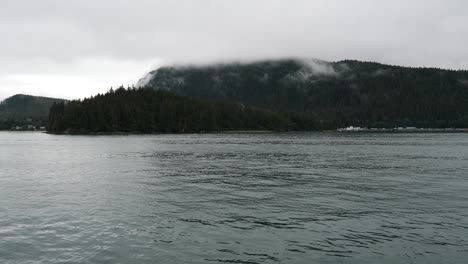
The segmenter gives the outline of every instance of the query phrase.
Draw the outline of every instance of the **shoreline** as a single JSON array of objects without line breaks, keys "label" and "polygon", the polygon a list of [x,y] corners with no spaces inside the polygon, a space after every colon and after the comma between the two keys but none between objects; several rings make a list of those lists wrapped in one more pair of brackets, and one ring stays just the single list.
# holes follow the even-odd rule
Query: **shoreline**
[{"label": "shoreline", "polygon": [[417,133],[421,134],[428,133],[468,133],[468,128],[420,128],[408,129],[402,128],[404,129],[398,128],[387,129],[383,128],[375,128],[371,129],[361,128],[359,129],[350,130],[344,129],[340,129],[336,130],[336,132],[341,133],[347,133],[345,134],[352,133],[392,133],[409,134],[413,134]]},{"label": "shoreline", "polygon": [[[461,134],[468,133],[468,128],[464,128],[462,129],[428,129],[408,130],[386,129],[375,130],[367,129],[352,131],[326,130],[297,131],[283,131],[261,130],[251,130],[253,131],[245,130],[221,131],[184,132],[176,133],[153,132],[155,133],[131,132],[124,132],[120,131],[110,132],[93,132],[79,133],[61,132],[39,131],[28,131],[31,132],[38,132],[53,135],[85,136],[119,136],[142,135],[175,135],[220,134],[263,134],[286,133],[325,133],[348,134],[433,134],[456,133]],[[6,130],[3,132],[22,132],[20,131],[12,131]]]},{"label": "shoreline", "polygon": [[[36,132],[41,132],[52,135],[66,135],[75,136],[73,135],[82,136],[100,136],[123,135],[188,135],[193,134],[191,135],[200,134],[267,134],[276,133],[295,132],[299,131],[282,131],[260,130],[234,130],[232,131],[212,131],[190,132],[169,133],[159,132],[146,133],[142,132],[135,132],[137,131],[129,132],[118,131],[112,132],[81,132],[77,133],[67,132],[62,132],[40,131]],[[321,132],[319,131],[303,131],[306,132]],[[15,132],[14,130],[10,132]]]}]

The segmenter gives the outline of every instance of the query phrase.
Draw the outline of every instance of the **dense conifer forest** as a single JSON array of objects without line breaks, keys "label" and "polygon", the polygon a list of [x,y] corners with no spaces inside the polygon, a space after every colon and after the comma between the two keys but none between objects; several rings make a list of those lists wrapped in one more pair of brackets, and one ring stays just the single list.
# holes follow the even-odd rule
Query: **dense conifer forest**
[{"label": "dense conifer forest", "polygon": [[468,71],[445,70],[433,68],[415,68],[385,65],[377,63],[354,61],[327,62],[316,60],[287,60],[267,61],[243,64],[239,63],[198,66],[181,66],[163,67],[147,75],[141,82],[155,89],[172,91],[183,96],[217,102],[234,102],[279,112],[298,113],[311,116],[325,128],[335,128],[348,126],[377,127],[415,126],[427,128],[468,127]]},{"label": "dense conifer forest", "polygon": [[351,126],[386,128],[400,127],[441,128],[468,128],[468,72],[430,68],[411,68],[356,61],[344,61],[332,63],[321,61],[279,60],[242,64],[223,64],[219,65],[163,67],[151,73],[139,82],[144,88],[119,89],[87,99],[54,104],[50,111],[48,126],[49,132],[62,133],[100,133],[111,132],[174,133],[235,130],[272,130],[279,131],[302,130],[323,130]]},{"label": "dense conifer forest", "polygon": [[178,96],[170,92],[143,88],[138,89],[134,88],[125,89],[121,87],[115,91],[111,89],[108,93],[81,100],[57,103],[51,107],[49,116],[48,131],[52,133],[62,133],[79,134],[121,132],[144,133],[179,133],[225,131],[240,130],[272,130],[276,131],[299,130],[314,130],[318,128],[313,120],[303,115],[280,113],[235,103],[220,103],[204,102],[186,97]]}]

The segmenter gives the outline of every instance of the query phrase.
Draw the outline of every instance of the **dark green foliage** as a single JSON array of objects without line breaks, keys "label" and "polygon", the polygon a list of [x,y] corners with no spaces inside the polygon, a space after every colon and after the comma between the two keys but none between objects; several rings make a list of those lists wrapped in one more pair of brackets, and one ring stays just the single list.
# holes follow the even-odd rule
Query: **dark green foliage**
[{"label": "dark green foliage", "polygon": [[410,68],[355,61],[343,61],[332,63],[317,61],[282,60],[243,64],[231,64],[197,67],[163,67],[152,73],[152,77],[148,85],[156,89],[172,91],[180,95],[216,102],[235,102],[280,112],[311,115],[321,124],[321,128],[335,128],[349,126],[387,127],[404,126],[433,127],[468,127],[468,71],[455,71],[430,68]]},{"label": "dark green foliage", "polygon": [[47,125],[47,121],[50,108],[54,102],[62,102],[65,100],[59,99],[33,96],[20,94],[13,96],[6,99],[0,103],[0,130],[8,130],[16,126],[23,127],[30,125],[37,128]]},{"label": "dark green foliage", "polygon": [[86,99],[54,104],[50,110],[48,131],[55,133],[96,133],[119,132],[158,133],[181,133],[238,130],[311,130],[316,129],[314,122],[310,117],[277,113],[252,107],[246,107],[240,104],[224,103],[208,103],[185,97],[178,96],[170,92],[147,89],[128,89],[120,88],[115,91],[111,90],[105,94]]}]

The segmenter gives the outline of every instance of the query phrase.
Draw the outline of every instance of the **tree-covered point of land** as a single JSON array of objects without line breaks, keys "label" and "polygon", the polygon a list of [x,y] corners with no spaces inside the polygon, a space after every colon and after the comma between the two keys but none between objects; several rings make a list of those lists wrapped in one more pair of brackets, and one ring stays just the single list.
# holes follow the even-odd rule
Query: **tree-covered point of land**
[{"label": "tree-covered point of land", "polygon": [[141,89],[121,89],[80,101],[55,104],[50,111],[49,130],[53,132],[89,133],[96,132],[188,132],[234,130],[296,130],[335,129],[348,126],[379,127],[390,128],[404,126],[427,128],[468,128],[468,71],[460,71],[431,68],[415,68],[385,65],[376,63],[353,61],[328,62],[313,60],[288,60],[197,66],[183,66],[163,67],[149,74],[142,82],[145,86]]},{"label": "tree-covered point of land", "polygon": [[235,103],[226,103],[204,102],[186,97],[178,96],[170,92],[150,89],[120,88],[87,99],[56,103],[51,107],[49,116],[48,131],[54,133],[96,133],[119,132],[156,133],[182,133],[239,130],[273,130],[277,131],[294,130],[312,130],[317,128],[313,120],[309,116],[286,114],[260,109]]}]

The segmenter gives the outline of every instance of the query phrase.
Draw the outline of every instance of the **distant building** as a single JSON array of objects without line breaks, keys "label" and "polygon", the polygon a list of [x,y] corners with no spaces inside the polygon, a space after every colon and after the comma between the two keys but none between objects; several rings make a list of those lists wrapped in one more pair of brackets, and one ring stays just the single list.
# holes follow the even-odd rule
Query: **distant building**
[{"label": "distant building", "polygon": [[348,126],[350,127],[342,128],[338,129],[338,131],[343,132],[350,132],[361,131],[364,129],[360,127]]}]

